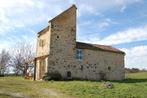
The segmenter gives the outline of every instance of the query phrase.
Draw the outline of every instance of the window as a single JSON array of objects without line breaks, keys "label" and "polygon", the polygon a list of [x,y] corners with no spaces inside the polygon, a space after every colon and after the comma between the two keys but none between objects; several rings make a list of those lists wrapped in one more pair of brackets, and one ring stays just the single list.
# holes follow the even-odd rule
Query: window
[{"label": "window", "polygon": [[83,54],[82,49],[77,49],[76,52],[76,60],[77,58],[80,62],[83,58]]},{"label": "window", "polygon": [[108,68],[109,72],[111,69],[111,67],[109,65]]},{"label": "window", "polygon": [[67,71],[67,77],[70,78],[71,78],[71,72],[69,71]]},{"label": "window", "polygon": [[42,47],[45,45],[45,40],[40,39],[39,42],[39,46]]},{"label": "window", "polygon": [[82,72],[83,70],[83,66],[82,64],[80,68],[81,70]]}]

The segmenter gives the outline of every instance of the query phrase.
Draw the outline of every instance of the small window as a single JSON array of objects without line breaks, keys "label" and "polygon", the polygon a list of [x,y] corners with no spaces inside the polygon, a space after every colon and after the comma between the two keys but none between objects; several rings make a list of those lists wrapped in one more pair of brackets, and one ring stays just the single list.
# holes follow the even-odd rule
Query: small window
[{"label": "small window", "polygon": [[42,47],[42,42],[43,41],[39,40],[39,46]]},{"label": "small window", "polygon": [[83,70],[83,66],[82,64],[80,69],[81,69],[82,72]]},{"label": "small window", "polygon": [[39,41],[39,45],[40,47],[44,47],[45,43],[45,40],[40,39]]},{"label": "small window", "polygon": [[59,36],[56,37],[59,38]]},{"label": "small window", "polygon": [[82,49],[77,49],[76,52],[76,60],[77,58],[80,62],[83,58],[83,54]]},{"label": "small window", "polygon": [[67,77],[70,78],[71,76],[71,72],[69,71],[67,71]]},{"label": "small window", "polygon": [[111,67],[109,65],[108,68],[109,72],[111,69]]}]

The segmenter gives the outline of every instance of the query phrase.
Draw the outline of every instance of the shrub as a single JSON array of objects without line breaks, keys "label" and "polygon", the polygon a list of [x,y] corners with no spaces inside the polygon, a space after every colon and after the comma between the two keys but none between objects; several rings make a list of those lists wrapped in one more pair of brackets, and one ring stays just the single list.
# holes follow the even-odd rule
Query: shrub
[{"label": "shrub", "polygon": [[0,74],[0,77],[4,77],[4,74]]},{"label": "shrub", "polygon": [[142,71],[140,69],[136,68],[125,68],[125,72],[128,73],[136,73]]},{"label": "shrub", "polygon": [[46,73],[45,74],[43,77],[43,80],[47,81],[50,80],[62,80],[62,78],[61,74],[57,71],[54,72]]}]

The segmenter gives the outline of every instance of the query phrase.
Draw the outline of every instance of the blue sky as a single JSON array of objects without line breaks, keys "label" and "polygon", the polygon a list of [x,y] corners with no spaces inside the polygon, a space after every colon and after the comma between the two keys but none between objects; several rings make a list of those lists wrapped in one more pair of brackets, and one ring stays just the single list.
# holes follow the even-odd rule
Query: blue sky
[{"label": "blue sky", "polygon": [[147,12],[147,0],[85,0],[29,0],[0,0],[0,51],[4,48],[11,49],[15,43],[19,41],[26,40],[35,44],[36,40],[36,33],[48,25],[48,21],[63,11],[68,8],[73,4],[76,4],[77,8],[77,41],[89,42],[98,44],[111,45],[122,50],[126,52],[125,63],[126,67],[130,67],[145,68],[147,69]]}]

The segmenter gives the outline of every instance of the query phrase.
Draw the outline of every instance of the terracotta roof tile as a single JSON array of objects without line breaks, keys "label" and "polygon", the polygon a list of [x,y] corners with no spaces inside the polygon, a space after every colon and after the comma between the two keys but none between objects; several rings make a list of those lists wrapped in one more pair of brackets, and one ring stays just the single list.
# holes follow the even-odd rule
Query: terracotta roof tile
[{"label": "terracotta roof tile", "polygon": [[111,46],[105,45],[92,44],[88,43],[78,42],[76,42],[76,48],[82,49],[86,49],[97,50],[105,51],[119,53],[124,54],[126,53],[122,51]]}]

